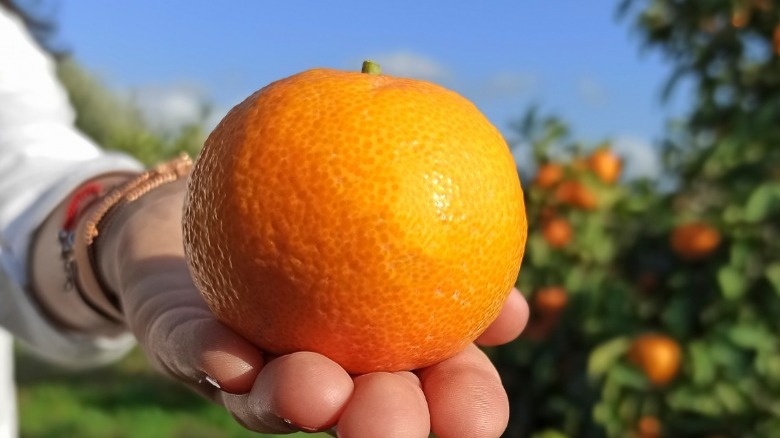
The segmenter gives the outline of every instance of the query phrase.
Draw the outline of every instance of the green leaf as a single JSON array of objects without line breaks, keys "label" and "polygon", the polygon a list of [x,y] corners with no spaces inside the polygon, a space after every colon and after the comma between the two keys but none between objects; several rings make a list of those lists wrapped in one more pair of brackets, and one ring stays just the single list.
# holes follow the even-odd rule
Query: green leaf
[{"label": "green leaf", "polygon": [[595,261],[602,263],[606,263],[610,261],[614,256],[615,251],[614,246],[615,246],[613,241],[607,238],[601,238],[592,248]]},{"label": "green leaf", "polygon": [[647,377],[638,369],[636,367],[627,365],[621,362],[616,362],[608,372],[608,379],[620,386],[641,390],[646,390],[648,383]]},{"label": "green leaf", "polygon": [[670,392],[667,396],[667,402],[672,409],[680,411],[687,411],[694,412],[713,417],[723,413],[723,407],[713,395],[711,389],[704,392],[697,391],[689,386],[684,386]]},{"label": "green leaf", "polygon": [[772,285],[776,293],[780,296],[780,262],[774,262],[765,268],[764,274],[768,280]]},{"label": "green leaf", "polygon": [[728,340],[724,338],[721,338],[711,344],[709,350],[710,355],[715,363],[727,368],[738,369],[743,366],[742,356],[741,351]]},{"label": "green leaf", "polygon": [[661,315],[661,319],[669,332],[680,337],[687,337],[690,331],[692,323],[691,314],[691,310],[692,302],[690,298],[687,294],[679,293],[672,297],[668,302]]},{"label": "green leaf", "polygon": [[772,209],[780,205],[780,184],[774,183],[770,183],[761,186],[754,190],[748,198],[745,208],[745,213],[744,217],[747,222],[758,222],[764,219]]},{"label": "green leaf", "polygon": [[752,324],[748,323],[741,323],[730,328],[728,332],[729,339],[736,345],[743,348],[764,351],[774,350],[777,346],[778,342],[775,335],[769,331],[764,326],[757,323]]},{"label": "green leaf", "polygon": [[592,378],[602,377],[628,350],[631,342],[628,337],[619,337],[605,342],[595,347],[591,352],[588,359],[587,373]]},{"label": "green leaf", "polygon": [[780,383],[780,352],[775,351],[773,352],[759,353],[756,358],[755,363],[756,371],[762,376],[771,382],[776,385]]},{"label": "green leaf", "polygon": [[549,429],[548,429],[533,435],[533,438],[569,438],[568,435],[564,434],[564,433],[557,430]]},{"label": "green leaf", "polygon": [[717,277],[723,296],[727,299],[732,300],[738,299],[744,295],[746,288],[746,280],[741,271],[731,266],[725,266],[718,270]]},{"label": "green leaf", "polygon": [[780,418],[775,418],[768,416],[765,418],[756,425],[755,429],[758,435],[756,436],[768,437],[776,434],[779,429],[780,431]]},{"label": "green leaf", "polygon": [[593,406],[592,413],[592,417],[595,422],[600,425],[605,426],[618,420],[617,415],[612,405],[609,401],[601,399],[603,400]]},{"label": "green leaf", "polygon": [[633,418],[640,409],[641,405],[640,398],[632,394],[628,394],[623,397],[618,406],[617,411],[620,418]]},{"label": "green leaf", "polygon": [[744,214],[740,206],[735,205],[731,204],[723,212],[723,219],[726,223],[731,224],[737,223],[743,220]]},{"label": "green leaf", "polygon": [[736,242],[731,245],[730,250],[730,260],[729,262],[732,267],[740,269],[744,268],[748,263],[750,259],[752,251],[751,246],[744,242]]},{"label": "green leaf", "polygon": [[550,257],[551,248],[547,244],[542,236],[538,234],[534,234],[529,237],[528,242],[527,255],[533,266],[542,266],[546,265]]},{"label": "green leaf", "polygon": [[575,265],[570,268],[566,274],[564,285],[565,289],[569,291],[573,291],[577,290],[582,289],[585,284],[586,274],[583,268]]},{"label": "green leaf", "polygon": [[688,346],[693,381],[696,385],[703,386],[708,386],[714,381],[716,376],[714,363],[705,344],[700,341],[690,342],[689,348]]},{"label": "green leaf", "polygon": [[747,408],[747,402],[741,393],[735,387],[728,383],[724,382],[719,382],[715,387],[715,395],[725,409],[731,413],[736,414],[744,412]]}]

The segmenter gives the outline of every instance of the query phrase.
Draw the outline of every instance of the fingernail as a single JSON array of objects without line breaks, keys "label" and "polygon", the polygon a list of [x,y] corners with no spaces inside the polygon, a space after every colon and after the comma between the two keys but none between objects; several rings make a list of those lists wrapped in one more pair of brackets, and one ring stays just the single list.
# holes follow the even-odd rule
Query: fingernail
[{"label": "fingernail", "polygon": [[214,378],[210,376],[206,375],[204,379],[207,382],[217,389],[221,389],[221,387],[215,378]]},{"label": "fingernail", "polygon": [[307,432],[319,432],[322,430],[318,428],[313,428],[302,426],[299,425],[286,418],[283,418],[283,421],[292,428],[300,431]]}]

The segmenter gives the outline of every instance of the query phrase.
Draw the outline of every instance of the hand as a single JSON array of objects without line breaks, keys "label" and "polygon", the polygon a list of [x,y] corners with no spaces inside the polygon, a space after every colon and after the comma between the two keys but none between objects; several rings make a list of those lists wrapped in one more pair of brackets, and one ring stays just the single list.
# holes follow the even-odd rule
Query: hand
[{"label": "hand", "polygon": [[[499,437],[505,428],[508,420],[508,400],[496,370],[485,355],[474,345],[452,358],[416,372],[373,373],[352,377],[334,362],[317,353],[302,352],[276,357],[266,357],[254,346],[215,319],[193,284],[184,258],[181,237],[181,212],[184,184],[178,181],[155,191],[120,211],[99,253],[101,268],[110,285],[121,294],[128,324],[153,364],[163,371],[225,407],[242,425],[254,431],[270,433],[287,433],[297,430],[316,431],[334,428],[341,437],[427,437],[431,429],[438,437]],[[528,306],[518,291],[513,290],[498,318],[478,340],[477,344],[496,345],[510,341],[522,331],[528,318]],[[208,382],[216,382],[220,389]]]}]

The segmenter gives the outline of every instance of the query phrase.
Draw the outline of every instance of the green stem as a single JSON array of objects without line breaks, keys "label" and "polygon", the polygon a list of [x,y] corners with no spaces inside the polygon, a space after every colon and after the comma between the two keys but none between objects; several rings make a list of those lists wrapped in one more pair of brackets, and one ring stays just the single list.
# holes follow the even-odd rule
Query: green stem
[{"label": "green stem", "polygon": [[365,60],[362,65],[361,73],[374,74],[380,74],[382,73],[380,65],[369,60]]}]

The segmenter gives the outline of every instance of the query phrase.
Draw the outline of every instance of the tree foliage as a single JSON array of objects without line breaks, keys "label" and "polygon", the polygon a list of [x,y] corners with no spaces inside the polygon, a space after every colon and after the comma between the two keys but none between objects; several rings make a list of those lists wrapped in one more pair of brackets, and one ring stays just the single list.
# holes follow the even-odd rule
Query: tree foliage
[{"label": "tree foliage", "polygon": [[[572,140],[564,122],[531,114],[518,125],[524,144],[531,144],[538,163],[554,162],[566,169],[561,182],[545,187],[530,179],[525,182],[531,233],[519,284],[533,306],[529,328],[516,345],[492,352],[511,395],[512,415],[507,437],[770,437],[780,433],[780,151],[780,7],[769,0],[702,1],[688,0],[626,0],[620,6],[620,12],[642,39],[645,49],[663,53],[673,69],[664,93],[672,93],[681,80],[693,85],[692,107],[685,120],[670,129],[663,146],[665,178],[674,180],[673,192],[657,190],[661,181],[623,181],[613,185],[599,180],[583,158],[583,150],[593,149]],[[577,181],[594,193],[599,205],[588,210],[566,201],[558,193],[567,180]],[[574,236],[566,246],[552,245],[543,228],[552,216],[570,222]],[[568,298],[555,314],[537,296],[550,285],[564,289]]]},{"label": "tree foliage", "polygon": [[67,90],[76,114],[76,127],[105,149],[120,151],[133,156],[148,165],[170,158],[183,151],[194,155],[201,148],[205,135],[202,123],[189,124],[171,133],[163,133],[152,130],[144,119],[139,109],[128,100],[118,97],[116,93],[108,89],[96,78],[88,73],[70,58],[65,58],[58,63],[58,76]]}]

